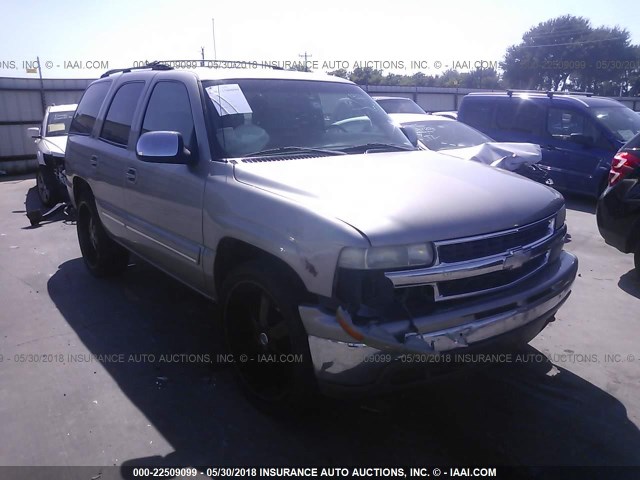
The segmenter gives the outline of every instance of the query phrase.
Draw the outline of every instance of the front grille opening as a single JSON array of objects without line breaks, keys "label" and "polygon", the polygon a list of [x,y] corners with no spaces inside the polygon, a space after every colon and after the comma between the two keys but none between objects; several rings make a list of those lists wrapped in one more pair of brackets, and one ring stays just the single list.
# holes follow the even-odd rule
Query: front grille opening
[{"label": "front grille opening", "polygon": [[523,228],[518,231],[493,237],[479,239],[466,242],[455,243],[438,246],[438,256],[441,263],[452,263],[466,261],[496,255],[507,251],[511,249],[517,248],[534,243],[546,237],[550,234],[550,230],[549,221],[543,221],[528,227]]},{"label": "front grille opening", "polygon": [[447,297],[485,291],[490,289],[502,287],[512,283],[533,272],[539,268],[545,263],[546,259],[544,254],[524,264],[521,268],[510,270],[504,270],[490,273],[483,275],[448,281],[438,283],[439,294],[443,297]]},{"label": "front grille opening", "polygon": [[424,307],[425,303],[433,304],[434,299],[434,293],[433,286],[425,285],[426,286],[421,286],[402,288],[398,288],[394,290],[394,294],[395,300],[406,306],[409,309]]}]

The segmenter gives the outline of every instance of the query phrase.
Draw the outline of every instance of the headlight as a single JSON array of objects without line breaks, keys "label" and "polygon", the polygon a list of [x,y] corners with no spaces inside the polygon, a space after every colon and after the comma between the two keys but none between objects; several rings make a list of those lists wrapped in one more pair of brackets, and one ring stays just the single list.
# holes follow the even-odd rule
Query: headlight
[{"label": "headlight", "polygon": [[566,217],[566,206],[563,205],[556,215],[555,220],[555,229],[557,230],[561,228],[562,228],[565,223]]},{"label": "headlight", "polygon": [[432,244],[427,243],[413,245],[386,247],[374,247],[366,249],[349,247],[344,248],[340,255],[338,263],[340,267],[360,270],[397,268],[417,266],[428,266],[432,264],[434,259],[434,250]]}]

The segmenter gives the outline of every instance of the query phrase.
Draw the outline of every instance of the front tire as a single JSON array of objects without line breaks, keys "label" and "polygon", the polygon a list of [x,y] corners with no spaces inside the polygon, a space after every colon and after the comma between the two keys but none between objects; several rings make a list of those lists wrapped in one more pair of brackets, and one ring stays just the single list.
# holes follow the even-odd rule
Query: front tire
[{"label": "front tire", "polygon": [[39,197],[42,203],[47,207],[55,205],[61,198],[56,178],[52,170],[48,167],[44,165],[39,165],[36,177],[36,184]]},{"label": "front tire", "polygon": [[241,266],[232,272],[225,281],[222,290],[223,324],[226,344],[235,361],[235,371],[240,388],[254,405],[270,414],[288,414],[305,410],[310,407],[317,395],[317,390],[306,333],[299,316],[298,307],[304,295],[303,289],[292,275],[286,273],[270,262],[256,261]]},{"label": "front tire", "polygon": [[99,217],[93,196],[85,193],[80,199],[77,206],[77,233],[80,247],[84,261],[91,274],[97,277],[102,277],[116,275],[124,271],[128,264],[129,252],[109,237],[103,226]]}]

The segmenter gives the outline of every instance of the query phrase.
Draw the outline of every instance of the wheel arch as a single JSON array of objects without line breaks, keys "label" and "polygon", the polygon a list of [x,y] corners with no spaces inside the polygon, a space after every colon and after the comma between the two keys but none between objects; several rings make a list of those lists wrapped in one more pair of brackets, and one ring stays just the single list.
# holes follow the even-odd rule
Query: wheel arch
[{"label": "wheel arch", "polygon": [[93,194],[90,185],[85,180],[77,176],[73,178],[72,189],[73,196],[72,200],[75,206],[77,206],[78,201],[81,196],[85,194]]},{"label": "wheel arch", "polygon": [[266,263],[278,273],[287,276],[293,283],[293,287],[297,289],[306,297],[312,296],[308,291],[303,281],[298,274],[291,266],[281,259],[274,255],[260,248],[241,240],[230,237],[225,237],[219,242],[214,261],[214,284],[216,295],[219,299],[224,281],[233,270],[242,265],[251,262],[260,261]]}]

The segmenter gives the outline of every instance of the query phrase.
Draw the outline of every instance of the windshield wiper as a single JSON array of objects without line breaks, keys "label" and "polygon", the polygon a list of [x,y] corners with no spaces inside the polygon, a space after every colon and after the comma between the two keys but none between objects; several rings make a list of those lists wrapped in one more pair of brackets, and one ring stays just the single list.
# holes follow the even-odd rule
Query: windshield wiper
[{"label": "windshield wiper", "polygon": [[417,150],[413,147],[411,147],[393,144],[381,143],[369,143],[365,144],[347,147],[340,149],[344,152],[349,152],[373,150],[382,150],[389,149],[403,151],[412,151]]},{"label": "windshield wiper", "polygon": [[288,146],[276,148],[263,150],[251,153],[244,156],[247,157],[264,156],[284,154],[291,153],[317,153],[327,155],[343,155],[347,153],[337,150],[314,148],[310,147]]}]

